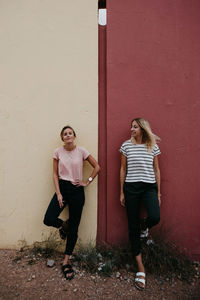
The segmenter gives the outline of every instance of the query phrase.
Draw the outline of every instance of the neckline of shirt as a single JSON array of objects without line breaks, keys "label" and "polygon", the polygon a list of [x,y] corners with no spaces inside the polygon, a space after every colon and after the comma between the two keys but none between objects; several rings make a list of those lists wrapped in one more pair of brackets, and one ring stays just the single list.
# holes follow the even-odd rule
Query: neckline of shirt
[{"label": "neckline of shirt", "polygon": [[133,144],[131,141],[131,139],[129,139],[128,142],[129,142],[133,145],[143,145],[143,146],[147,144],[144,143],[140,144],[136,143]]},{"label": "neckline of shirt", "polygon": [[77,146],[75,146],[75,148],[71,150],[67,150],[63,145],[63,148],[65,151],[70,153],[76,150],[77,148]]}]

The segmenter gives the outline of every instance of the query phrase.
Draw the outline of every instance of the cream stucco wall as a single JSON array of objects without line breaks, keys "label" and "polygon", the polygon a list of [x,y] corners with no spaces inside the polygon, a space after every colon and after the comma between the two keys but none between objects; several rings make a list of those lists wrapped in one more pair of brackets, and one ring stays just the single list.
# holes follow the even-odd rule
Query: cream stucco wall
[{"label": "cream stucco wall", "polygon": [[[75,0],[71,1],[61,0],[0,0],[0,7],[0,135],[1,139],[0,148],[1,157],[0,168],[0,199],[1,203],[0,218],[0,247],[16,248],[20,240],[26,240],[28,244],[42,240],[42,235],[49,234],[49,229],[43,225],[43,216],[54,191],[52,179],[52,154],[55,148],[62,145],[59,136],[61,128],[67,124],[73,126],[77,134],[77,144],[85,147],[97,158],[98,97],[97,46],[97,1],[91,0]],[[82,241],[95,240],[97,221],[97,179],[86,190],[86,202],[79,231],[79,235]],[[86,164],[84,173],[85,177],[90,173],[91,169]]]}]

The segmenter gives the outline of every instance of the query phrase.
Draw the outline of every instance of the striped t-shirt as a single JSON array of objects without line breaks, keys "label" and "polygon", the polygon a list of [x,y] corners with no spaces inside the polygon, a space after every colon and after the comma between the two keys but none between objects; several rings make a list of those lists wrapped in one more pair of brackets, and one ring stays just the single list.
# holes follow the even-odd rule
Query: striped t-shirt
[{"label": "striped t-shirt", "polygon": [[149,153],[145,144],[132,144],[131,140],[126,140],[122,145],[120,149],[120,152],[127,157],[127,166],[125,182],[138,182],[155,183],[156,181],[153,165],[153,163],[154,157],[161,153],[159,148],[157,144],[155,145],[153,151]]}]

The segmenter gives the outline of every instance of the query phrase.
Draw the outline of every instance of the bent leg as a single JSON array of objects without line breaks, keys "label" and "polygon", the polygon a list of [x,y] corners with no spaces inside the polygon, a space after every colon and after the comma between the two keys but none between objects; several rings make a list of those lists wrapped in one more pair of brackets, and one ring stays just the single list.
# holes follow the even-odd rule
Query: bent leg
[{"label": "bent leg", "polygon": [[50,226],[52,226],[58,228],[62,226],[63,221],[60,219],[58,217],[64,208],[64,206],[61,208],[60,208],[56,193],[55,193],[49,205],[45,214],[44,221],[43,221],[45,225]]}]

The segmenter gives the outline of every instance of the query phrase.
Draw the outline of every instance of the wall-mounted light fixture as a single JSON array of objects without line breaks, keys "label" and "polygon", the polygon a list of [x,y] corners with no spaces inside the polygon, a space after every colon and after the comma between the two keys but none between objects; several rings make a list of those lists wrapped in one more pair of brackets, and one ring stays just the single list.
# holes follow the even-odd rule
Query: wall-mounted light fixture
[{"label": "wall-mounted light fixture", "polygon": [[98,21],[99,25],[104,26],[107,24],[107,15],[106,4],[106,0],[99,0],[98,3]]}]

